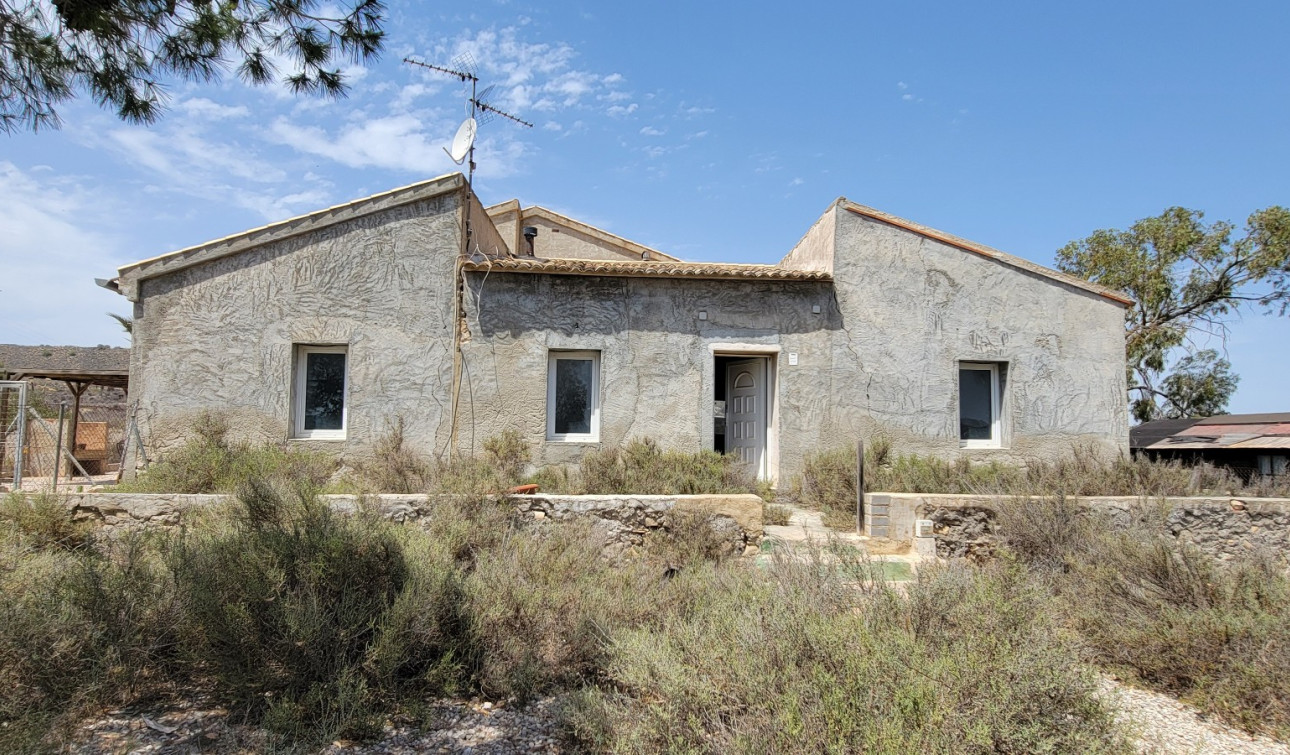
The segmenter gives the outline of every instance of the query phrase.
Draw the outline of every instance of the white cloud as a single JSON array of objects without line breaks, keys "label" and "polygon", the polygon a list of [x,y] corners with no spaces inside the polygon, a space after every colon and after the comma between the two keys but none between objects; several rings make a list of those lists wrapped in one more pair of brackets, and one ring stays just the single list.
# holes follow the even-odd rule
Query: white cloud
[{"label": "white cloud", "polygon": [[561,124],[554,121],[548,121],[543,124],[542,128],[545,130],[558,132],[564,129]]},{"label": "white cloud", "polygon": [[800,177],[794,177],[789,183],[789,187],[794,187],[802,185],[805,183],[804,179]]},{"label": "white cloud", "polygon": [[638,103],[632,103],[626,106],[613,105],[605,111],[607,115],[614,117],[620,117],[634,113],[638,108]]},{"label": "white cloud", "polygon": [[195,98],[182,101],[176,108],[195,118],[210,120],[220,120],[246,117],[250,111],[244,106],[228,106],[217,103],[205,98]]},{"label": "white cloud", "polygon": [[646,126],[641,129],[639,133],[646,136],[661,136],[665,134],[665,131],[650,126]]},{"label": "white cloud", "polygon": [[914,100],[914,95],[906,93],[901,96],[902,101],[910,101]]},{"label": "white cloud", "polygon": [[320,156],[353,168],[378,167],[405,173],[409,172],[431,177],[457,169],[442,150],[444,139],[428,137],[418,119],[408,114],[398,114],[347,125],[334,134],[318,126],[300,125],[279,117],[269,128],[269,137],[300,152]]},{"label": "white cloud", "polygon": [[9,162],[0,162],[0,228],[0,258],[5,260],[5,276],[0,285],[0,321],[5,322],[6,340],[30,343],[124,343],[119,327],[104,314],[108,311],[129,313],[129,304],[119,296],[94,285],[93,277],[113,277],[116,267],[128,261],[122,253],[122,238],[112,227],[125,213],[110,194],[82,184],[83,178],[53,178],[25,172]]},{"label": "white cloud", "polygon": [[898,81],[896,85],[899,89],[904,90],[908,88],[907,84],[903,81]]}]

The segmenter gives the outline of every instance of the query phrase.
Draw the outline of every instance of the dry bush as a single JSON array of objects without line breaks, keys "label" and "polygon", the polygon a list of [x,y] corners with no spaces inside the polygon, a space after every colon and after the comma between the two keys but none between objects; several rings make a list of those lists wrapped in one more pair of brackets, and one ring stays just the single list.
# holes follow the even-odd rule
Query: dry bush
[{"label": "dry bush", "polygon": [[19,540],[21,546],[39,549],[53,549],[78,550],[87,547],[92,541],[93,526],[88,522],[75,521],[71,509],[60,501],[57,496],[45,494],[30,496],[11,492],[0,503],[0,526],[7,526]]},{"label": "dry bush", "polygon": [[1105,535],[1091,559],[1077,563],[1059,583],[1059,594],[1072,622],[1095,653],[1099,663],[1155,689],[1180,697],[1248,731],[1290,737],[1290,576],[1270,558],[1253,557],[1220,566],[1201,551],[1165,538],[1118,533]]},{"label": "dry bush", "polygon": [[3,546],[6,551],[0,559],[0,627],[0,752],[53,752],[82,715],[104,705],[122,704],[164,679],[176,663],[181,614],[164,561],[166,537],[135,532],[100,545],[100,549],[29,548],[10,538]]},{"label": "dry bush", "polygon": [[194,660],[209,667],[222,690],[247,711],[261,716],[272,731],[298,741],[371,731],[373,710],[371,695],[362,666],[377,635],[380,621],[408,579],[408,567],[391,525],[361,511],[351,517],[337,514],[311,496],[277,490],[262,481],[250,480],[243,487],[228,530],[194,533],[180,544],[172,563],[190,615]]},{"label": "dry bush", "polygon": [[1132,523],[1129,530],[1115,530],[1100,513],[1078,506],[1062,495],[1005,501],[998,508],[998,532],[1011,556],[1049,578],[1065,621],[1082,636],[1098,664],[1152,688],[1178,696],[1249,731],[1290,736],[1290,575],[1269,556],[1259,555],[1221,565],[1195,547],[1158,534],[1159,529],[1144,521]]},{"label": "dry bush", "polygon": [[[1032,496],[1187,496],[1208,494],[1259,495],[1287,493],[1270,483],[1258,482],[1248,486],[1228,471],[1207,464],[1185,465],[1176,461],[1160,461],[1102,454],[1090,446],[1077,446],[1070,454],[1055,461],[1032,460],[1023,465],[973,462],[964,458],[951,461],[929,456],[893,454],[886,439],[867,443],[865,458],[865,492]],[[793,494],[801,504],[822,511],[827,525],[842,529],[853,529],[856,499],[855,480],[855,451],[849,447],[808,454],[801,474],[793,483]]]},{"label": "dry bush", "polygon": [[791,511],[788,507],[772,504],[764,504],[762,509],[763,513],[763,522],[765,525],[778,526],[785,526],[790,523]]},{"label": "dry bush", "polygon": [[325,484],[337,467],[337,461],[325,453],[288,448],[272,444],[256,445],[228,440],[229,426],[226,419],[216,412],[203,412],[195,420],[186,443],[153,464],[134,481],[118,485],[117,492],[164,493],[234,493],[245,480],[252,478],[289,481],[319,487]]},{"label": "dry bush", "polygon": [[592,494],[658,494],[665,495],[688,494],[755,493],[758,488],[756,483],[735,458],[706,450],[695,453],[661,449],[655,440],[645,438],[631,440],[624,446],[589,452],[583,458],[580,465],[582,492]]},{"label": "dry bush", "polygon": [[1129,747],[1096,694],[1096,684],[1050,616],[1046,592],[1019,569],[999,567],[983,571],[955,567],[926,574],[904,592],[880,586],[867,593],[855,590],[823,564],[779,562],[764,575],[748,570],[721,570],[708,573],[701,598],[663,619],[662,626],[614,632],[606,683],[582,690],[566,712],[567,724],[587,750],[614,752],[908,752],[1129,752]]},{"label": "dry bush", "polygon": [[400,417],[373,443],[372,456],[356,463],[354,471],[358,488],[379,493],[405,494],[428,492],[434,478],[434,465],[430,459],[407,447],[405,443],[404,419]]}]

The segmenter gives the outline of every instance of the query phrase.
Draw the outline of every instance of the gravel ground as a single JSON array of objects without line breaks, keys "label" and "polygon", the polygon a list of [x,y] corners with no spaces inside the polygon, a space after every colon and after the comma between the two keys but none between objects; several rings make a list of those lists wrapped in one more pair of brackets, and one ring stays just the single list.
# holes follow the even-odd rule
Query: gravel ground
[{"label": "gravel ground", "polygon": [[[419,721],[400,716],[386,723],[381,740],[367,743],[335,742],[317,751],[317,755],[410,755],[414,753],[469,753],[473,755],[502,755],[564,752],[557,734],[555,698],[541,699],[522,709],[488,701],[441,700],[431,703]],[[104,753],[185,753],[215,753],[222,755],[263,752],[269,745],[261,731],[229,721],[228,711],[201,697],[159,707],[119,709],[82,725],[66,752],[88,755]],[[1290,755],[1290,744],[1249,735],[1203,717],[1195,708],[1165,695],[1131,687],[1104,676],[1101,683],[1102,693],[1116,704],[1120,719],[1137,731],[1139,752],[1166,755]]]},{"label": "gravel ground", "polygon": [[1167,695],[1131,687],[1104,676],[1101,685],[1103,693],[1116,702],[1119,718],[1138,732],[1138,748],[1140,752],[1178,755],[1290,755],[1290,745],[1261,736],[1252,736],[1216,721],[1206,720],[1197,709]]},{"label": "gravel ground", "polygon": [[[556,730],[555,698],[545,698],[520,709],[486,701],[442,700],[431,703],[420,722],[402,716],[386,722],[380,741],[363,743],[337,741],[317,751],[318,755],[400,755],[416,753],[470,753],[474,755],[502,755],[563,752]],[[158,707],[118,709],[83,724],[64,751],[81,755],[97,755],[101,753],[158,754],[213,753],[223,755],[264,752],[270,745],[262,731],[230,721],[228,711],[203,698]]]}]

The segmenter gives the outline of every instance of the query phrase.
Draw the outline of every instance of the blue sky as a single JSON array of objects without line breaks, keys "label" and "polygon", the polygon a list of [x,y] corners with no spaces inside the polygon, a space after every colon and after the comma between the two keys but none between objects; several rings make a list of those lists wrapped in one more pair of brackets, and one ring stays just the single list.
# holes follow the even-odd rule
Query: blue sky
[{"label": "blue sky", "polygon": [[[406,54],[441,63],[467,51],[478,61],[483,84],[497,84],[496,103],[536,124],[530,131],[499,121],[481,127],[476,190],[487,204],[510,199],[543,205],[688,260],[777,261],[839,195],[1045,264],[1068,241],[1180,205],[1241,224],[1252,210],[1290,201],[1290,66],[1283,52],[1290,5],[1282,3],[839,3],[745,4],[733,9],[702,3],[586,4],[471,3],[430,5],[390,0],[387,49],[379,63],[349,69],[353,93],[342,101],[296,98],[277,88],[249,88],[238,82],[171,86],[170,112],[154,127],[128,126],[86,101],[63,106],[63,129],[0,137],[0,342],[126,344],[107,311],[127,312],[126,301],[93,285],[119,265],[454,170],[443,152],[464,112],[459,82],[399,63]],[[1243,381],[1230,408],[1234,412],[1288,410],[1279,377],[1290,369],[1285,347],[1290,320],[1250,314],[1234,325],[1227,352]]]}]

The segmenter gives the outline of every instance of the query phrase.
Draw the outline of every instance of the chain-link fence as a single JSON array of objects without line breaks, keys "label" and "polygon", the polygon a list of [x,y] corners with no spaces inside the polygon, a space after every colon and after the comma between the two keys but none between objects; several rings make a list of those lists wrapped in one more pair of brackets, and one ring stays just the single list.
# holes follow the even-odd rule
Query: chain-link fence
[{"label": "chain-link fence", "polygon": [[10,381],[0,383],[0,418],[4,431],[0,439],[0,484],[10,489],[20,488],[29,491],[52,491],[115,482],[120,472],[128,428],[128,408],[120,402],[82,404],[76,412],[74,402],[64,402],[53,408],[47,404],[31,407],[26,383]]}]

